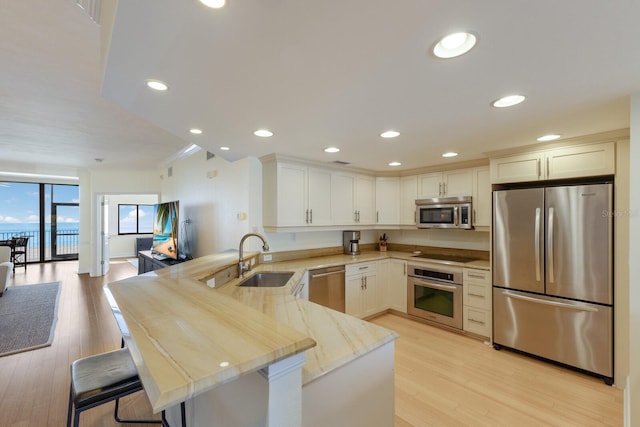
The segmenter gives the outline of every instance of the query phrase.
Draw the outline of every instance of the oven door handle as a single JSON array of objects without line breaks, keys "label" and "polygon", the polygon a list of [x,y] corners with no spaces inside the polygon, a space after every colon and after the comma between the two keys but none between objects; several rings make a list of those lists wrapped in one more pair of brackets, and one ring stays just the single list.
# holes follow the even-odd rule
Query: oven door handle
[{"label": "oven door handle", "polygon": [[427,287],[430,287],[435,288],[441,290],[450,291],[454,291],[458,289],[457,286],[453,285],[446,285],[438,284],[431,282],[426,282],[416,281],[416,284]]}]

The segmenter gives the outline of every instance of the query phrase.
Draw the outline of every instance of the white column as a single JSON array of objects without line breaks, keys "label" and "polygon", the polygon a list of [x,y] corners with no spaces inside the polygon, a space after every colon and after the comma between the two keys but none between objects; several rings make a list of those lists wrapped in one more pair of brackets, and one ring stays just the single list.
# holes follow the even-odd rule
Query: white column
[{"label": "white column", "polygon": [[266,427],[299,427],[302,423],[302,382],[301,369],[306,360],[305,352],[302,352],[283,360],[275,363],[259,371],[262,376],[268,381],[268,406]]}]

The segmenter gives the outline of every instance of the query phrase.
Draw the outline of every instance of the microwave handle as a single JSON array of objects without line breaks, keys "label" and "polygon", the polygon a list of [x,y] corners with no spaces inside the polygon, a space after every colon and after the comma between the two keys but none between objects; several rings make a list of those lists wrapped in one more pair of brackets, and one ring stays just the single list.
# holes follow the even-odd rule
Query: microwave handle
[{"label": "microwave handle", "polygon": [[453,210],[454,212],[454,225],[457,226],[459,225],[459,208],[458,206],[454,206]]}]

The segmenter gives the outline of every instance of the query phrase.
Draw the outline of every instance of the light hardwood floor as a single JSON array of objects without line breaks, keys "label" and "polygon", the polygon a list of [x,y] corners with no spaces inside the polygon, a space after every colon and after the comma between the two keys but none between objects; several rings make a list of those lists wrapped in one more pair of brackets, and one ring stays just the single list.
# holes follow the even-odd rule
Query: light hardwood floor
[{"label": "light hardwood floor", "polygon": [[[396,343],[396,427],[421,426],[622,426],[622,391],[603,384],[600,380],[506,351],[496,351],[476,340],[396,316],[387,314],[372,320],[401,334]],[[63,285],[58,311],[58,320],[53,346],[0,358],[0,427],[65,426],[70,363],[77,358],[119,348],[120,335],[102,290],[103,284],[135,275],[137,270],[125,260],[112,261],[110,273],[106,277],[94,278],[77,274],[77,262],[61,262],[29,266],[26,273],[19,268],[10,286],[60,280]],[[113,404],[87,410],[81,417],[81,426],[109,427],[118,425],[112,420]],[[151,408],[143,392],[123,399],[121,414],[126,417],[151,417]]]},{"label": "light hardwood floor", "polygon": [[623,391],[603,384],[602,380],[505,350],[497,351],[480,341],[387,313],[371,321],[401,334],[396,343],[395,379],[396,383],[396,427],[417,426],[623,426]]}]

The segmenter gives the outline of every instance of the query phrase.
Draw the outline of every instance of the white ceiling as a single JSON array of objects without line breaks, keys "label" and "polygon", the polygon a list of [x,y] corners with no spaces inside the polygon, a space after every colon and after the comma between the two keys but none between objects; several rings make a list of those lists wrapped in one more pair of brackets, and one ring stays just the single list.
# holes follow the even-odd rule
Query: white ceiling
[{"label": "white ceiling", "polygon": [[[535,143],[536,136],[558,132],[566,138],[629,127],[629,94],[640,91],[640,2],[631,0],[599,1],[570,0],[506,1],[401,0],[384,2],[375,0],[231,0],[224,10],[207,9],[196,0],[140,0],[119,2],[104,79],[101,83],[98,27],[70,0],[2,2],[0,17],[0,128],[1,158],[16,161],[32,160],[74,166],[125,168],[156,165],[192,142],[230,160],[276,152],[323,162],[346,161],[357,167],[377,171],[393,170],[387,162],[400,160],[404,169],[482,158],[487,151]],[[478,35],[477,47],[463,57],[447,60],[437,59],[429,52],[439,37],[461,29]],[[490,102],[511,92],[527,95],[526,102],[510,109],[491,108]],[[152,92],[143,85],[147,78],[164,79],[171,87],[167,93]],[[265,140],[251,134],[257,128],[270,128],[276,136]],[[400,130],[401,136],[390,141],[378,137],[386,129]],[[321,150],[330,145],[341,147],[341,152],[330,156]],[[461,154],[453,160],[442,159],[439,154],[452,150]],[[201,128],[205,133],[197,137],[188,133],[189,127]],[[221,145],[232,147],[227,153],[219,150]]]}]

